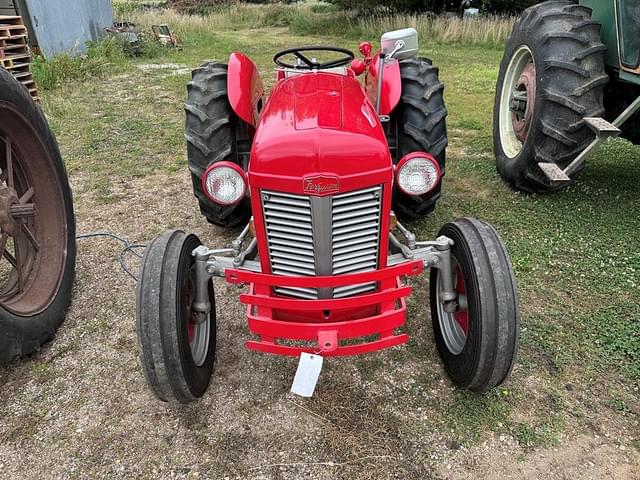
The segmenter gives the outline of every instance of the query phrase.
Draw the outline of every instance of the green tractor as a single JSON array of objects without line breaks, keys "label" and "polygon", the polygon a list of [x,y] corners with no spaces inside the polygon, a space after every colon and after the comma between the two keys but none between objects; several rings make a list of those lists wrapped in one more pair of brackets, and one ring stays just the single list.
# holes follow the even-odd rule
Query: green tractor
[{"label": "green tractor", "polygon": [[584,168],[587,156],[607,138],[620,135],[636,144],[640,143],[640,48],[640,0],[599,0],[557,1],[542,2],[525,10],[514,26],[501,63],[494,106],[494,150],[499,174],[515,189],[532,193],[552,192],[572,183],[576,174]]}]

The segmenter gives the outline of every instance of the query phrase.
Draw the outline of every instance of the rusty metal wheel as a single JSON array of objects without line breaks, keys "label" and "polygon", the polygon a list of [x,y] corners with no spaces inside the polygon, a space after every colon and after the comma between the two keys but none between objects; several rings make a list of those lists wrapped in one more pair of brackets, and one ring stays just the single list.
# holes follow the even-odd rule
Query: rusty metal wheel
[{"label": "rusty metal wheel", "polygon": [[33,102],[23,87],[6,72],[0,70],[0,336],[0,360],[9,360],[31,353],[51,337],[64,317],[70,298],[75,262],[75,224],[70,190],[64,166],[55,140],[41,111]]}]

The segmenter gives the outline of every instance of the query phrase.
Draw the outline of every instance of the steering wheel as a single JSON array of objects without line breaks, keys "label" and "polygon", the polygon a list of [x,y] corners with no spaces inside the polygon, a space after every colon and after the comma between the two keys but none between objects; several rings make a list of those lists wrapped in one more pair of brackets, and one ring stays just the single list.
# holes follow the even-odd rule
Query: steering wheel
[{"label": "steering wheel", "polygon": [[[355,57],[354,53],[350,50],[338,47],[328,46],[302,46],[288,49],[280,51],[274,56],[273,60],[278,66],[291,69],[313,70],[316,69],[320,70],[344,66],[350,63]],[[303,52],[308,52],[311,51],[324,51],[342,53],[344,57],[331,61],[323,62],[319,62],[313,59],[309,59]],[[291,54],[298,58],[303,63],[300,65],[292,65],[281,60],[282,57]]]}]

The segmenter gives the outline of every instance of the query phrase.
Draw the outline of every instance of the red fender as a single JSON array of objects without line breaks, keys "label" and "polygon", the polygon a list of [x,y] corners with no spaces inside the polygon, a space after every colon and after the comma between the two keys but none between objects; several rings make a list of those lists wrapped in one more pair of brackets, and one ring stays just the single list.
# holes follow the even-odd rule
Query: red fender
[{"label": "red fender", "polygon": [[[383,81],[381,93],[381,103],[379,115],[389,115],[400,101],[402,90],[402,85],[398,60],[393,59],[388,63],[384,67]],[[370,65],[366,79],[366,88],[368,97],[372,104],[375,105],[377,94],[377,85],[379,65],[379,51],[373,59]]]},{"label": "red fender", "polygon": [[228,97],[230,104],[234,111],[241,119],[250,124],[255,128],[259,119],[259,103],[263,96],[264,92],[262,81],[256,65],[246,56],[239,52],[235,52],[230,55],[228,63],[228,72],[227,85]]}]

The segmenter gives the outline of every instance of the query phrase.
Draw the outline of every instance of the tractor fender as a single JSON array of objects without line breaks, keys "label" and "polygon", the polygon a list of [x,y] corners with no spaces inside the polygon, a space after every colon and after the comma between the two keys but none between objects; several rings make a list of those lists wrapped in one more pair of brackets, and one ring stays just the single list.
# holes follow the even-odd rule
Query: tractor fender
[{"label": "tractor fender", "polygon": [[256,128],[260,114],[261,102],[264,93],[263,84],[258,70],[256,66],[248,57],[239,52],[235,52],[230,55],[228,63],[227,91],[230,104],[234,112],[243,120]]},{"label": "tractor fender", "polygon": [[[381,101],[379,115],[389,115],[398,104],[400,100],[402,91],[402,84],[399,64],[396,59],[393,59],[384,65],[384,71],[382,80]],[[366,79],[366,88],[368,97],[372,104],[375,105],[377,94],[377,86],[379,73],[379,51],[373,59],[369,67]]]}]

